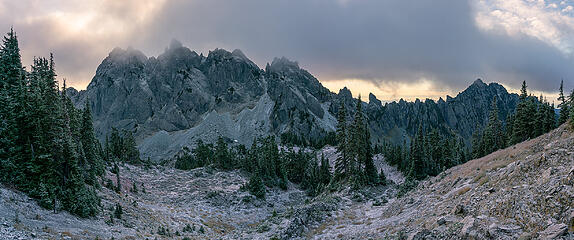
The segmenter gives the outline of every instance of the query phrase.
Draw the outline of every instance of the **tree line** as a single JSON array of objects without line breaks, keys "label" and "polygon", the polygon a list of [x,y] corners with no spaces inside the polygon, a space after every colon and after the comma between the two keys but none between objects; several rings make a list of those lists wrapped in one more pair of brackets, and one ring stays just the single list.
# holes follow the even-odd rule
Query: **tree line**
[{"label": "tree line", "polygon": [[[463,163],[471,159],[479,158],[493,152],[541,135],[574,118],[574,89],[568,98],[564,94],[562,80],[559,90],[559,101],[560,115],[556,117],[554,104],[550,104],[542,95],[538,98],[528,94],[525,80],[522,85],[518,103],[515,110],[508,114],[505,124],[500,120],[497,97],[492,100],[487,123],[483,128],[477,125],[476,130],[473,134],[469,147],[462,138],[453,132],[441,135],[437,129],[425,130],[423,123],[419,124],[418,131],[408,145],[405,140],[402,145],[396,145],[384,142],[379,146],[375,146],[375,151],[383,153],[388,163],[395,166],[411,180],[419,180],[429,176],[435,176],[446,169]],[[569,121],[574,125],[574,121]]]},{"label": "tree line", "polygon": [[507,116],[506,124],[502,123],[499,117],[496,96],[492,102],[489,114],[489,120],[487,124],[482,130],[479,128],[473,133],[472,142],[472,158],[479,158],[493,152],[524,141],[533,138],[537,137],[556,128],[558,123],[554,109],[554,104],[550,104],[542,95],[538,98],[528,94],[526,82],[524,81],[522,85],[518,103],[515,110]]},{"label": "tree line", "polygon": [[56,211],[64,210],[81,217],[95,216],[101,209],[100,198],[96,192],[100,187],[107,166],[113,166],[112,172],[116,174],[118,185],[113,187],[118,193],[120,188],[118,163],[142,164],[147,162],[141,160],[132,132],[112,129],[110,136],[106,137],[105,146],[101,145],[95,135],[89,100],[87,100],[83,109],[76,108],[66,93],[66,83],[65,78],[59,90],[53,55],[48,58],[34,58],[31,68],[28,72],[22,64],[17,34],[11,29],[0,44],[0,183],[19,190],[36,200],[42,207]]},{"label": "tree line", "polygon": [[343,102],[339,109],[337,119],[336,139],[337,143],[336,147],[338,156],[335,163],[335,180],[340,181],[348,181],[354,187],[363,186],[369,184],[375,184],[384,183],[385,177],[382,171],[379,173],[373,161],[373,150],[370,139],[370,131],[364,114],[362,110],[362,103],[360,95],[356,105],[356,110],[352,122],[348,124],[347,117],[347,111]]},{"label": "tree line", "polygon": [[262,138],[255,138],[250,148],[243,145],[229,146],[228,141],[220,136],[215,144],[205,143],[199,139],[194,149],[184,148],[182,152],[176,157],[175,168],[187,170],[208,166],[223,170],[241,169],[250,174],[250,179],[243,189],[247,190],[253,195],[259,198],[265,198],[266,187],[278,187],[284,190],[288,189],[289,182],[299,184],[311,197],[319,194],[331,181],[331,174],[329,161],[322,156],[320,160],[313,151],[307,151],[303,148],[281,147],[274,136],[270,136]]},{"label": "tree line", "polygon": [[384,154],[386,162],[394,166],[410,179],[422,179],[428,176],[435,176],[446,169],[463,163],[469,160],[470,153],[462,138],[453,132],[446,134],[441,134],[439,130],[434,128],[426,132],[421,122],[415,135],[408,145],[405,139],[402,145],[396,145],[386,142],[374,149]]},{"label": "tree line", "polygon": [[97,178],[105,173],[101,146],[95,137],[89,103],[82,110],[75,108],[66,94],[66,84],[64,79],[62,90],[59,90],[53,55],[48,58],[35,58],[29,72],[23,67],[16,33],[12,29],[3,39],[0,51],[0,182],[24,192],[38,201],[41,206],[50,209],[63,209],[81,217],[94,216],[100,207],[100,200],[96,193],[99,184]]}]

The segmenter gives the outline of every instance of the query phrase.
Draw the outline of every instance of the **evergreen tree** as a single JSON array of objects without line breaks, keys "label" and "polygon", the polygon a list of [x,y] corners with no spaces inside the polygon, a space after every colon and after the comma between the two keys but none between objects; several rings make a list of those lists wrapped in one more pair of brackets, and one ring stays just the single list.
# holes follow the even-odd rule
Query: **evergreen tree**
[{"label": "evergreen tree", "polygon": [[505,140],[505,147],[511,144],[512,140],[512,136],[514,131],[514,122],[515,118],[514,117],[514,113],[509,113],[507,116],[505,129],[506,133]]},{"label": "evergreen tree", "polygon": [[116,182],[117,182],[115,191],[118,193],[121,193],[122,185],[121,187],[120,171],[118,166],[116,162],[114,165],[114,168],[116,176]]},{"label": "evergreen tree", "polygon": [[286,163],[284,162],[282,162],[280,172],[280,180],[279,187],[284,190],[287,190],[288,188],[288,179]]},{"label": "evergreen tree", "polygon": [[381,185],[385,185],[387,184],[387,180],[385,175],[382,169],[379,172],[379,180],[378,180]]},{"label": "evergreen tree", "polygon": [[538,104],[535,97],[531,96],[530,95],[527,99],[526,103],[526,117],[526,123],[527,129],[523,132],[527,133],[527,137],[528,136],[525,140],[533,138],[537,137],[536,136],[536,130],[535,132],[536,126],[536,118],[531,116],[536,116],[537,111],[538,107]]},{"label": "evergreen tree", "polygon": [[483,156],[484,156],[484,149],[481,132],[478,124],[477,124],[473,133],[472,138],[472,157],[475,159],[479,158]]},{"label": "evergreen tree", "polygon": [[563,79],[560,84],[558,102],[559,100],[559,104],[558,106],[560,109],[560,115],[558,121],[558,125],[561,125],[566,122],[569,116],[569,112],[570,112],[569,108],[569,104],[567,104],[566,97],[564,96],[563,81]]},{"label": "evergreen tree", "polygon": [[83,148],[83,153],[89,166],[87,166],[89,183],[93,185],[97,183],[96,176],[101,176],[104,172],[104,165],[97,146],[99,144],[96,139],[94,132],[91,112],[88,100],[86,102],[82,115],[80,143]]},{"label": "evergreen tree", "polygon": [[25,72],[22,65],[18,41],[16,34],[11,27],[9,34],[3,38],[2,45],[0,45],[0,146],[0,180],[12,183],[22,178],[17,166],[25,156],[23,156],[25,149],[23,146],[25,138],[20,134],[29,129],[22,129],[27,123],[20,121],[29,119],[26,106],[31,102],[26,101],[28,97],[25,79]]},{"label": "evergreen tree", "polygon": [[534,116],[535,111],[533,111],[534,106],[533,105],[527,94],[527,86],[525,80],[522,85],[520,97],[520,101],[516,108],[516,113],[514,117],[513,130],[512,136],[510,144],[515,144],[524,141],[528,139],[533,135],[532,126],[532,116]]},{"label": "evergreen tree", "polygon": [[13,29],[11,28],[9,33],[3,38],[2,45],[0,49],[0,89],[15,89],[22,84],[25,75],[21,60],[19,45],[17,36]]},{"label": "evergreen tree", "polygon": [[424,156],[424,136],[422,124],[419,124],[418,130],[414,140],[411,145],[411,165],[408,176],[409,178],[418,180],[422,179],[426,176],[425,171],[426,173],[425,165]]},{"label": "evergreen tree", "polygon": [[338,156],[336,160],[335,167],[335,174],[336,178],[340,179],[341,178],[345,178],[349,171],[349,160],[350,158],[348,137],[346,117],[346,111],[345,107],[344,102],[342,102],[338,114],[338,121],[336,133],[337,143],[337,150]]},{"label": "evergreen tree", "polygon": [[326,159],[323,153],[321,155],[320,175],[320,182],[326,185],[331,181],[331,175],[329,161],[327,158]]},{"label": "evergreen tree", "polygon": [[251,146],[249,150],[248,149],[248,154],[245,159],[245,161],[242,167],[245,170],[249,172],[253,172],[256,170],[258,162],[257,161],[258,155],[257,150],[258,150],[257,145],[257,141],[256,137],[253,141]]},{"label": "evergreen tree", "polygon": [[26,101],[28,95],[24,78],[25,74],[21,61],[17,37],[12,28],[9,33],[3,38],[2,45],[0,45],[0,138],[0,180],[12,183],[15,183],[20,173],[16,165],[20,162],[23,157],[23,139],[21,135],[23,122],[19,122],[19,120],[27,119],[26,115],[25,106],[30,102]]},{"label": "evergreen tree", "polygon": [[[447,165],[446,160],[447,159],[443,157],[443,152],[444,152],[440,137],[438,130],[438,129],[435,128],[431,130],[427,139],[429,143],[428,146],[428,154],[430,161],[434,162],[437,167],[440,166],[445,166]],[[442,171],[442,169],[432,169],[433,175],[437,174],[440,171]]]},{"label": "evergreen tree", "polygon": [[112,162],[113,161],[120,161],[123,157],[123,147],[124,145],[123,140],[117,128],[112,128],[111,134],[109,138],[109,143],[105,144],[110,148],[107,150],[110,154]]},{"label": "evergreen tree", "polygon": [[256,171],[256,173],[252,175],[249,181],[247,186],[250,193],[256,197],[262,199],[266,198],[265,197],[265,185],[264,185],[259,172],[260,171]]},{"label": "evergreen tree", "polygon": [[117,219],[121,219],[122,217],[123,211],[122,206],[118,203],[117,202],[115,208],[114,213],[114,217]]},{"label": "evergreen tree", "polygon": [[364,138],[366,150],[366,154],[364,159],[365,161],[365,173],[364,173],[367,178],[368,182],[371,183],[378,184],[379,182],[379,174],[377,169],[374,163],[373,156],[373,149],[371,146],[370,135],[370,131],[367,125],[365,125],[365,134]]},{"label": "evergreen tree", "polygon": [[43,58],[34,58],[30,73],[26,73],[21,64],[17,38],[12,29],[0,47],[0,101],[0,144],[0,180],[26,193],[31,197],[37,199],[39,204],[46,208],[55,210],[58,205],[76,215],[82,217],[92,216],[96,214],[100,203],[93,187],[86,185],[86,171],[91,164],[85,164],[86,155],[82,139],[88,139],[90,133],[94,142],[93,129],[88,129],[84,131],[87,135],[82,137],[81,116],[66,95],[65,82],[62,91],[58,91],[53,54],[49,59]]},{"label": "evergreen tree", "polygon": [[220,136],[217,141],[216,145],[215,154],[215,160],[216,166],[222,169],[231,169],[233,166],[228,148],[227,144],[224,139]]},{"label": "evergreen tree", "polygon": [[554,104],[550,105],[547,101],[543,106],[544,111],[543,126],[543,132],[546,133],[556,128],[556,115],[554,110],[555,108]]},{"label": "evergreen tree", "polygon": [[311,161],[308,161],[304,169],[303,173],[303,177],[301,183],[301,187],[306,190],[308,195],[311,196],[315,196],[317,192],[317,191],[316,187],[319,179],[319,168],[317,162],[318,161],[315,156]]},{"label": "evergreen tree", "polygon": [[350,132],[349,143],[351,156],[350,167],[350,171],[354,176],[356,181],[362,182],[364,176],[362,175],[363,170],[362,165],[366,162],[367,152],[367,148],[369,144],[365,141],[366,139],[365,135],[366,131],[366,127],[364,121],[364,117],[362,111],[362,103],[361,98],[359,95],[356,107],[354,119]]},{"label": "evergreen tree", "polygon": [[139,151],[137,148],[137,145],[134,137],[131,131],[124,131],[123,134],[123,146],[121,146],[123,154],[123,158],[122,160],[131,164],[140,164],[141,162]]},{"label": "evergreen tree", "polygon": [[482,141],[484,153],[483,151],[483,155],[491,153],[504,147],[504,135],[502,132],[502,124],[498,117],[498,111],[497,100],[496,95],[493,99],[491,106],[491,110],[489,114],[489,121],[482,135],[483,140]]}]

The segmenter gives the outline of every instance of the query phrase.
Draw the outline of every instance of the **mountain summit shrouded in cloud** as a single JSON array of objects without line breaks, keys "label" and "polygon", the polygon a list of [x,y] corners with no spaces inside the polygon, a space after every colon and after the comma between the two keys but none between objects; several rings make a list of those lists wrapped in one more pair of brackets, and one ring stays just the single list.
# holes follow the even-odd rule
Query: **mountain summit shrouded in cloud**
[{"label": "mountain summit shrouded in cloud", "polygon": [[[235,1],[148,1],[0,1],[0,27],[7,30],[12,24],[21,36],[24,64],[30,64],[33,57],[52,50],[58,59],[59,76],[68,78],[70,86],[85,88],[93,76],[98,63],[116,46],[132,46],[150,54],[157,55],[165,49],[159,49],[174,38],[204,53],[213,48],[242,49],[261,67],[276,56],[283,56],[297,60],[302,66],[316,74],[322,82],[333,82],[333,89],[350,80],[381,88],[382,95],[398,84],[411,86],[404,89],[417,89],[420,84],[432,86],[429,91],[448,93],[465,86],[467,80],[478,77],[499,82],[517,90],[522,80],[526,80],[534,91],[555,92],[559,81],[563,78],[567,89],[574,85],[573,55],[574,31],[573,1],[486,0],[474,1],[426,1],[408,2],[396,0],[388,1],[334,1],[271,1],[257,0]],[[390,93],[395,99],[414,94],[400,92]]]}]

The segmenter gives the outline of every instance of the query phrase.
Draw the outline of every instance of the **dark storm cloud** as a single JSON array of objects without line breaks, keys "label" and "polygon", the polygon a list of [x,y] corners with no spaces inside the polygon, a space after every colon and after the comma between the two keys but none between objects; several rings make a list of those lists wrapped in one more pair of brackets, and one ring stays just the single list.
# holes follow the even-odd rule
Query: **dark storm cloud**
[{"label": "dark storm cloud", "polygon": [[[544,91],[555,91],[560,78],[564,78],[568,89],[574,87],[574,71],[572,55],[538,38],[525,35],[512,36],[499,31],[484,31],[477,28],[476,11],[472,1],[451,0],[419,1],[389,0],[280,0],[276,1],[256,0],[226,1],[222,0],[194,1],[173,0],[166,2],[136,27],[93,41],[89,39],[56,37],[51,40],[49,34],[63,31],[56,26],[26,25],[22,31],[22,37],[33,36],[26,45],[33,46],[33,42],[55,42],[49,46],[60,58],[58,62],[60,69],[66,73],[79,72],[93,74],[97,65],[113,47],[131,45],[150,55],[160,54],[172,38],[178,39],[193,50],[206,53],[216,47],[231,49],[239,48],[262,67],[274,57],[284,56],[297,61],[322,81],[353,78],[371,81],[377,84],[384,82],[417,82],[422,79],[431,80],[441,87],[457,90],[465,87],[477,77],[499,82],[518,89],[522,80],[526,80],[532,89]],[[104,7],[99,17],[103,19],[110,17],[129,22],[138,16],[138,0],[126,5]],[[48,37],[41,39],[31,33],[43,29],[53,29],[42,35]],[[123,11],[130,13],[122,16]]]},{"label": "dark storm cloud", "polygon": [[400,0],[384,1],[374,0],[352,1],[272,1],[260,0],[226,1],[211,0],[207,1],[180,1],[170,2],[151,27],[148,44],[157,46],[159,42],[165,44],[171,36],[177,38],[193,48],[204,50],[215,47],[239,48],[261,65],[275,56],[286,56],[299,62],[322,80],[353,78],[365,79],[378,83],[382,81],[417,81],[422,78],[430,79],[453,89],[459,89],[468,85],[475,78],[480,77],[518,87],[522,80],[527,80],[533,89],[554,92],[560,78],[574,79],[572,59],[554,47],[530,37],[511,37],[501,34],[483,32],[476,27],[473,10],[468,1],[404,1]]}]

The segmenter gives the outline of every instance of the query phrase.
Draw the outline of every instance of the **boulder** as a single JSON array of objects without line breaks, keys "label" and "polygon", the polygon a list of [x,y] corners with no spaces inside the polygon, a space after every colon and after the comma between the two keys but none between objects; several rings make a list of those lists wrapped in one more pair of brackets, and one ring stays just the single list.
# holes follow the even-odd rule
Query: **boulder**
[{"label": "boulder", "polygon": [[437,222],[437,223],[439,226],[442,225],[446,224],[446,220],[444,218],[440,218]]},{"label": "boulder", "polygon": [[556,239],[566,233],[568,229],[568,225],[562,223],[560,224],[555,224],[548,227],[543,231],[539,233],[539,239],[548,239],[548,240],[552,239]]},{"label": "boulder", "polygon": [[466,211],[464,207],[464,206],[459,204],[459,205],[456,206],[453,212],[454,214],[459,215],[465,215]]},{"label": "boulder", "polygon": [[522,234],[522,229],[520,226],[514,225],[501,225],[493,223],[489,226],[488,231],[488,232],[490,236],[498,239],[501,238],[506,237],[519,236],[521,232]]},{"label": "boulder", "polygon": [[461,230],[461,235],[465,236],[470,234],[471,230],[475,227],[475,218],[471,216],[466,216],[461,222],[462,225],[463,223],[463,226]]}]

